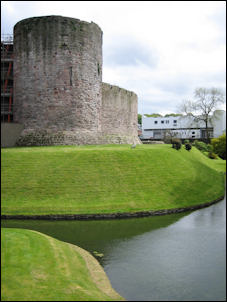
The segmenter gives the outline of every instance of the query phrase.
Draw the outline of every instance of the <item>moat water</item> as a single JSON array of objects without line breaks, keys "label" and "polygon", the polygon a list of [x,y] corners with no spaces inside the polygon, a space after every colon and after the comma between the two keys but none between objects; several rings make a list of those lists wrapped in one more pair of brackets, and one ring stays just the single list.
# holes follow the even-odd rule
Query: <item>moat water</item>
[{"label": "moat water", "polygon": [[2,227],[11,227],[32,229],[45,233],[58,239],[78,245],[94,254],[94,251],[104,255],[100,257],[96,256],[109,278],[114,289],[127,300],[136,301],[226,301],[226,199],[220,202],[207,208],[191,212],[146,218],[94,221],[56,221],[2,220]]}]

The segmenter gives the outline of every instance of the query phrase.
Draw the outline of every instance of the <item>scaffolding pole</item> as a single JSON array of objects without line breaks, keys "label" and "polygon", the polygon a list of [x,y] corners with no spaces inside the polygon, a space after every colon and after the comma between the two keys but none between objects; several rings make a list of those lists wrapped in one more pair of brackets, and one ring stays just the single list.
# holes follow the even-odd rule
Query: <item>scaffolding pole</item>
[{"label": "scaffolding pole", "polygon": [[13,36],[11,35],[7,35],[3,34],[2,36],[1,34],[1,122],[12,122],[13,120]]}]

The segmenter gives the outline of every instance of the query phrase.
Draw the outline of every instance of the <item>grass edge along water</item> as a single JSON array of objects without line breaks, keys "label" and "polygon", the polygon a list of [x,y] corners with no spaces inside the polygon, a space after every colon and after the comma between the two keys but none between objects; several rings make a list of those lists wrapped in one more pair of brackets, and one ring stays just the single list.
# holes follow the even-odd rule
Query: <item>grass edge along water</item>
[{"label": "grass edge along water", "polygon": [[1,253],[1,274],[2,278],[1,289],[1,300],[4,301],[95,301],[117,301],[124,300],[112,287],[107,276],[99,263],[90,253],[79,247],[56,239],[39,232],[25,229],[7,228],[1,228],[1,242],[2,246]]}]

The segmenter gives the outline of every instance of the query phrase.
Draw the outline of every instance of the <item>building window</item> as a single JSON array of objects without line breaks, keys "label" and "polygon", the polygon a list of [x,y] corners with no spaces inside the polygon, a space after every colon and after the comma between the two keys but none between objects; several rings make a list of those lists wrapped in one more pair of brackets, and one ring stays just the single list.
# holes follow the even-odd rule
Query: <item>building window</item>
[{"label": "building window", "polygon": [[195,134],[195,131],[192,131],[192,134]]},{"label": "building window", "polygon": [[174,124],[177,123],[177,120],[174,120],[173,122]]},{"label": "building window", "polygon": [[167,123],[165,124],[169,124],[169,120],[164,121]]},{"label": "building window", "polygon": [[161,138],[161,132],[159,131],[154,131],[154,138]]},{"label": "building window", "polygon": [[157,122],[159,121],[154,121],[155,124],[159,123]]},{"label": "building window", "polygon": [[161,123],[164,124],[164,121],[162,119]]}]

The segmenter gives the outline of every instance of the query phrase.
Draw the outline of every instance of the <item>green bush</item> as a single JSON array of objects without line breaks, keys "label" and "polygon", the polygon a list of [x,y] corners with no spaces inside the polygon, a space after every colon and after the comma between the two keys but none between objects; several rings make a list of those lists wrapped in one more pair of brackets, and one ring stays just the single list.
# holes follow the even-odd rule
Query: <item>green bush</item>
[{"label": "green bush", "polygon": [[165,135],[163,140],[165,144],[171,144],[172,140],[171,136]]},{"label": "green bush", "polygon": [[209,152],[213,152],[213,146],[211,144],[207,144],[208,153]]},{"label": "green bush", "polygon": [[203,152],[207,152],[211,151],[209,145],[201,141],[199,141],[195,140],[194,144],[197,149]]},{"label": "green bush", "polygon": [[193,146],[189,143],[185,143],[185,149],[188,151],[190,151],[192,147]]},{"label": "green bush", "polygon": [[211,139],[211,144],[213,148],[213,150],[220,158],[225,159],[226,159],[226,134],[224,134],[222,135],[217,138],[215,138]]},{"label": "green bush", "polygon": [[211,150],[208,154],[208,157],[211,159],[217,159],[217,155],[213,152]]},{"label": "green bush", "polygon": [[176,148],[174,149],[179,150],[180,149],[182,144],[180,139],[176,138],[172,138],[171,140],[172,146],[172,148]]},{"label": "green bush", "polygon": [[194,140],[192,143],[193,146],[195,146],[198,141],[199,140]]},{"label": "green bush", "polygon": [[185,139],[184,142],[184,144],[190,143],[191,142],[187,139]]}]

